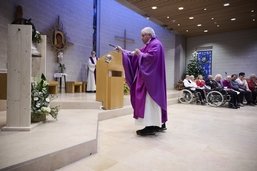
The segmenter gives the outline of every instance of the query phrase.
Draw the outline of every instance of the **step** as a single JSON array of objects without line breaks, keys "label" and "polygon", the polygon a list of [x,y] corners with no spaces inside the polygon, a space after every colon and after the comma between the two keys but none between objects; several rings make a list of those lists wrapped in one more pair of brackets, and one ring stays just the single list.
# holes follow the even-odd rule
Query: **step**
[{"label": "step", "polygon": [[97,152],[97,141],[98,119],[98,114],[99,110],[86,109],[61,109],[57,121],[49,119],[46,123],[39,126],[27,132],[0,132],[0,170],[10,170],[14,171],[25,170],[51,171],[63,167],[76,161],[91,155]]},{"label": "step", "polygon": [[51,104],[51,106],[60,106],[60,109],[100,109],[101,105],[101,102],[93,101],[84,102],[74,101],[52,101]]}]

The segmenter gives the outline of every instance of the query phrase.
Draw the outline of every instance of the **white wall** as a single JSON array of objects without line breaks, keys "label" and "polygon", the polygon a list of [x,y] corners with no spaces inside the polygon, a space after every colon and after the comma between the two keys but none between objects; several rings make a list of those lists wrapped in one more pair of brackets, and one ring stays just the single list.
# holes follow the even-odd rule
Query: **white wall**
[{"label": "white wall", "polygon": [[139,48],[143,46],[141,38],[141,29],[148,26],[152,27],[155,31],[158,38],[162,42],[165,49],[166,61],[166,66],[167,88],[173,88],[174,82],[174,50],[175,34],[172,32],[156,24],[142,16],[138,14],[124,6],[123,6],[114,0],[100,0],[100,7],[101,11],[100,18],[100,26],[101,24],[100,33],[100,55],[103,55],[113,49],[107,44],[111,43],[117,45],[123,46],[123,42],[115,39],[115,36],[123,36],[124,31],[126,28],[127,37],[136,41],[133,43],[127,43],[127,50],[134,50],[135,48]]},{"label": "white wall", "polygon": [[183,79],[184,75],[184,69],[186,64],[185,63],[185,59],[186,43],[186,38],[184,36],[180,35],[176,35],[175,40],[175,71],[174,70],[175,74],[174,73],[175,80],[174,78],[175,84],[180,80]]},{"label": "white wall", "polygon": [[[64,31],[69,39],[74,44],[68,47],[64,52],[64,58],[63,62],[66,66],[66,71],[68,74],[67,80],[85,80],[85,71],[84,64],[87,63],[90,52],[92,49],[92,35],[93,31],[92,26],[93,18],[93,7],[92,0],[78,0],[74,1],[66,0],[51,0],[47,1],[39,0],[35,0],[31,1],[27,0],[2,0],[0,3],[0,37],[1,35],[0,44],[0,69],[6,69],[7,57],[7,25],[11,23],[14,19],[15,7],[17,5],[22,5],[23,9],[23,18],[27,19],[31,18],[38,31],[51,37],[57,20],[57,17],[60,16],[61,22],[63,25]],[[56,54],[52,48],[50,41],[47,48],[47,73],[46,75],[48,79],[53,79],[53,74],[58,68]]]},{"label": "white wall", "polygon": [[[66,0],[51,0],[47,1],[39,0],[8,0],[2,0],[0,3],[0,37],[0,69],[6,69],[7,57],[7,25],[11,23],[14,19],[15,5],[23,5],[23,18],[31,18],[38,31],[51,37],[54,25],[59,14],[66,35],[73,44],[67,48],[64,53],[64,58],[63,62],[66,66],[66,71],[68,74],[67,80],[85,80],[86,78],[85,64],[88,62],[88,58],[92,49],[93,21],[93,0],[78,0],[74,1]],[[173,88],[174,82],[174,65],[175,43],[175,34],[168,30],[146,19],[140,15],[125,7],[114,0],[99,0],[98,2],[100,6],[100,13],[99,17],[100,21],[98,45],[98,55],[102,55],[113,49],[107,44],[111,43],[123,46],[123,42],[115,40],[115,36],[123,36],[124,30],[125,28],[127,31],[127,37],[134,39],[136,43],[127,43],[127,49],[131,50],[143,46],[140,36],[140,32],[143,27],[150,26],[154,28],[158,37],[162,42],[164,46],[166,54],[167,88]],[[58,67],[55,53],[51,47],[51,43],[49,43],[47,49],[47,73],[46,75],[48,79],[53,79],[53,75]]]},{"label": "white wall", "polygon": [[215,75],[218,73],[222,74],[224,76],[226,71],[229,74],[244,72],[248,75],[253,73],[257,74],[257,29],[252,29],[250,30],[245,30],[241,31],[224,33],[206,36],[194,37],[187,39],[187,63],[192,56],[192,52],[196,49],[207,47],[212,48],[213,55],[212,66],[212,74]]}]

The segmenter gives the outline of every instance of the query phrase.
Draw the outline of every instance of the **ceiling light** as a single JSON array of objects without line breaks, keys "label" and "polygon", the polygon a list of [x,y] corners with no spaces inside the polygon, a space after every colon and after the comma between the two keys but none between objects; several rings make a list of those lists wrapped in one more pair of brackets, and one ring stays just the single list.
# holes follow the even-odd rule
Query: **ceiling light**
[{"label": "ceiling light", "polygon": [[208,9],[206,8],[202,9],[205,11]]},{"label": "ceiling light", "polygon": [[223,6],[226,7],[231,5],[228,3],[224,3]]},{"label": "ceiling light", "polygon": [[180,24],[178,24],[176,25],[180,26]]},{"label": "ceiling light", "polygon": [[217,24],[217,22],[214,22],[214,24]]},{"label": "ceiling light", "polygon": [[207,28],[205,31],[204,29],[204,32],[208,32]]},{"label": "ceiling light", "polygon": [[234,21],[236,20],[236,18],[232,18],[229,20]]},{"label": "ceiling light", "polygon": [[184,9],[184,7],[180,7],[177,9],[182,10]]},{"label": "ceiling light", "polygon": [[198,27],[203,26],[201,24],[197,24]]},{"label": "ceiling light", "polygon": [[189,30],[186,30],[186,32],[189,32]]},{"label": "ceiling light", "polygon": [[220,27],[220,25],[217,25],[217,27]]},{"label": "ceiling light", "polygon": [[211,20],[214,20],[214,18],[211,18]]},{"label": "ceiling light", "polygon": [[157,9],[157,6],[152,6],[153,11],[154,10]]},{"label": "ceiling light", "polygon": [[254,11],[255,10],[251,10],[252,14]]},{"label": "ceiling light", "polygon": [[151,17],[146,17],[147,20],[151,19],[149,18]]},{"label": "ceiling light", "polygon": [[169,19],[171,17],[168,16],[165,18]]},{"label": "ceiling light", "polygon": [[252,19],[253,23],[255,20],[256,19]]},{"label": "ceiling light", "polygon": [[189,17],[190,20],[194,19],[194,17]]}]

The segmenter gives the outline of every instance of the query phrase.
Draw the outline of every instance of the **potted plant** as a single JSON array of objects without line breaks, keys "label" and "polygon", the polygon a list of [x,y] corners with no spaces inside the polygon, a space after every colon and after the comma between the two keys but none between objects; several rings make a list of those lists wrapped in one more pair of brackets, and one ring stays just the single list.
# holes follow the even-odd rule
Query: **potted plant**
[{"label": "potted plant", "polygon": [[50,105],[51,98],[49,95],[48,88],[48,84],[44,75],[43,73],[40,80],[32,82],[31,89],[31,122],[33,122],[46,121],[46,117],[47,115],[51,115],[54,119],[57,119],[59,108],[58,106],[52,107]]}]

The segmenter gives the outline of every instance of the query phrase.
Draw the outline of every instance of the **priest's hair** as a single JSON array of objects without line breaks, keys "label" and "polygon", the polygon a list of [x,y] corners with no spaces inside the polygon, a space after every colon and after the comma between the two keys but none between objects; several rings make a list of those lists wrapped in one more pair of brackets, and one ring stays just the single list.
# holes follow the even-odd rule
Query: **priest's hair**
[{"label": "priest's hair", "polygon": [[154,28],[148,27],[146,27],[142,29],[141,32],[143,34],[149,34],[153,37],[155,38],[156,37],[155,32],[153,29]]}]

